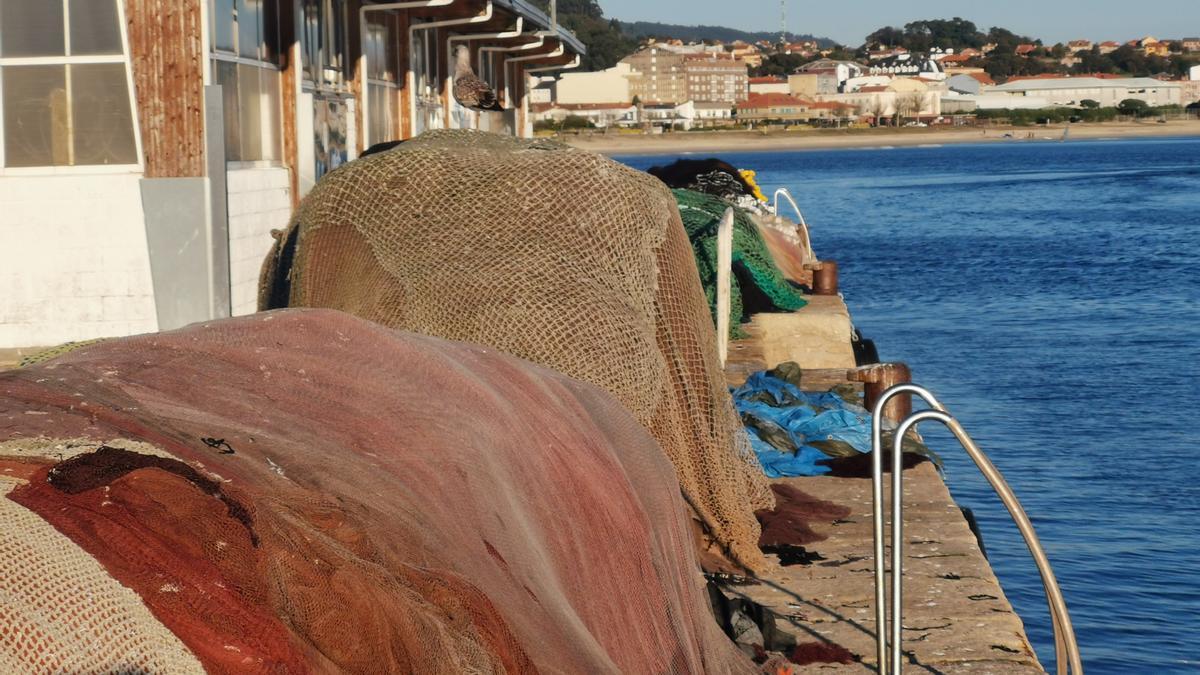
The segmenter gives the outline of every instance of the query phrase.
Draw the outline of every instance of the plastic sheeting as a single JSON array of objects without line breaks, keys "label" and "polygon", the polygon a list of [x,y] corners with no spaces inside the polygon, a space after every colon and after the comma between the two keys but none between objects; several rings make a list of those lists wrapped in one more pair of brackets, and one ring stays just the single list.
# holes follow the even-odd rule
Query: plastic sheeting
[{"label": "plastic sheeting", "polygon": [[771,478],[824,475],[832,469],[821,462],[835,457],[871,452],[871,414],[861,406],[848,402],[833,392],[809,393],[767,371],[752,374],[743,386],[733,391],[735,405],[746,427],[755,453],[766,475]]}]

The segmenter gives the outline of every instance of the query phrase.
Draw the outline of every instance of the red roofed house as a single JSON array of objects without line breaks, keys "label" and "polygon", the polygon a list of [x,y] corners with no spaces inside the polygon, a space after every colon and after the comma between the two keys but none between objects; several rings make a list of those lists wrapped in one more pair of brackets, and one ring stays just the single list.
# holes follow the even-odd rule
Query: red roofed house
[{"label": "red roofed house", "polygon": [[1099,52],[1102,54],[1108,54],[1114,51],[1120,47],[1120,43],[1113,41],[1108,41],[1100,43],[1099,48]]},{"label": "red roofed house", "polygon": [[1019,56],[1027,56],[1037,49],[1039,47],[1034,44],[1019,44],[1015,50],[1015,54]]},{"label": "red roofed house", "polygon": [[800,98],[786,94],[752,94],[745,101],[738,103],[738,121],[766,121],[771,120],[794,121],[806,121],[823,116],[814,107],[818,104],[805,98]]}]

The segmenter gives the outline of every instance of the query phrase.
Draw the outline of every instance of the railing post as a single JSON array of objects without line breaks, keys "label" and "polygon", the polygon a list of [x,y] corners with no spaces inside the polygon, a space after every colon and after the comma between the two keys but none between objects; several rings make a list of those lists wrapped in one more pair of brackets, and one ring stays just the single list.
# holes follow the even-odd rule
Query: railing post
[{"label": "railing post", "polygon": [[724,368],[728,355],[731,321],[730,312],[731,305],[732,263],[732,243],[734,223],[734,211],[731,206],[724,213],[718,228],[717,239],[717,255],[716,322],[718,351],[721,365]]},{"label": "railing post", "polygon": [[886,673],[888,660],[887,623],[885,600],[882,468],[882,421],[884,408],[890,399],[901,394],[915,394],[922,397],[932,409],[907,416],[897,429],[893,440],[892,459],[893,481],[893,562],[893,595],[891,656],[896,675],[901,665],[902,609],[902,461],[904,436],[919,422],[936,418],[948,427],[1001,499],[1019,529],[1038,568],[1047,598],[1054,632],[1056,653],[1056,669],[1059,675],[1070,673],[1081,675],[1083,671],[1080,652],[1063,596],[1047,557],[1025,511],[1000,472],[968,435],[961,425],[927,389],[913,384],[897,384],[881,394],[872,407],[872,436],[873,522],[876,596],[877,648],[880,673]]}]

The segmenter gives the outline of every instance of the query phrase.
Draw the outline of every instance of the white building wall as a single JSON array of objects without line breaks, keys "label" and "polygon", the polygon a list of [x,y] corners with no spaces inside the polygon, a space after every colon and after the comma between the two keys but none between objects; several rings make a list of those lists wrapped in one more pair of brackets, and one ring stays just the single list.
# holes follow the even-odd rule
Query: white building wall
[{"label": "white building wall", "polygon": [[571,104],[627,103],[631,101],[630,78],[634,74],[629,63],[619,63],[612,68],[603,71],[583,73],[563,73],[556,86],[557,103]]},{"label": "white building wall", "polygon": [[232,314],[236,316],[256,312],[259,275],[263,261],[273,244],[270,230],[286,228],[291,216],[291,204],[289,174],[286,168],[254,168],[229,170],[227,176],[230,246],[230,274]]},{"label": "white building wall", "polygon": [[768,83],[749,83],[749,89],[750,93],[756,93],[760,94],[773,93],[790,94],[790,85],[786,82]]},{"label": "white building wall", "polygon": [[5,176],[0,179],[0,290],[0,348],[46,346],[88,338],[122,336],[158,330],[138,174]]}]

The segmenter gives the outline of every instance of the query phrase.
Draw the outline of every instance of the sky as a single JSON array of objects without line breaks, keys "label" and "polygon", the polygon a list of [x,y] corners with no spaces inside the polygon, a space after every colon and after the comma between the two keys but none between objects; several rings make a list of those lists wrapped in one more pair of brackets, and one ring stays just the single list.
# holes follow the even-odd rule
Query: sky
[{"label": "sky", "polygon": [[[974,22],[983,30],[996,25],[1050,44],[1076,39],[1125,41],[1150,35],[1162,39],[1200,36],[1200,0],[1153,0],[1147,3],[1124,0],[926,0],[911,2],[891,0],[857,0],[853,3],[804,0],[786,0],[788,31],[827,37],[855,47],[863,42],[866,35],[884,25],[900,26],[914,20],[960,17]],[[780,22],[780,0],[599,0],[606,17],[629,21],[639,20],[692,25],[707,24],[756,31],[779,31]]]}]

